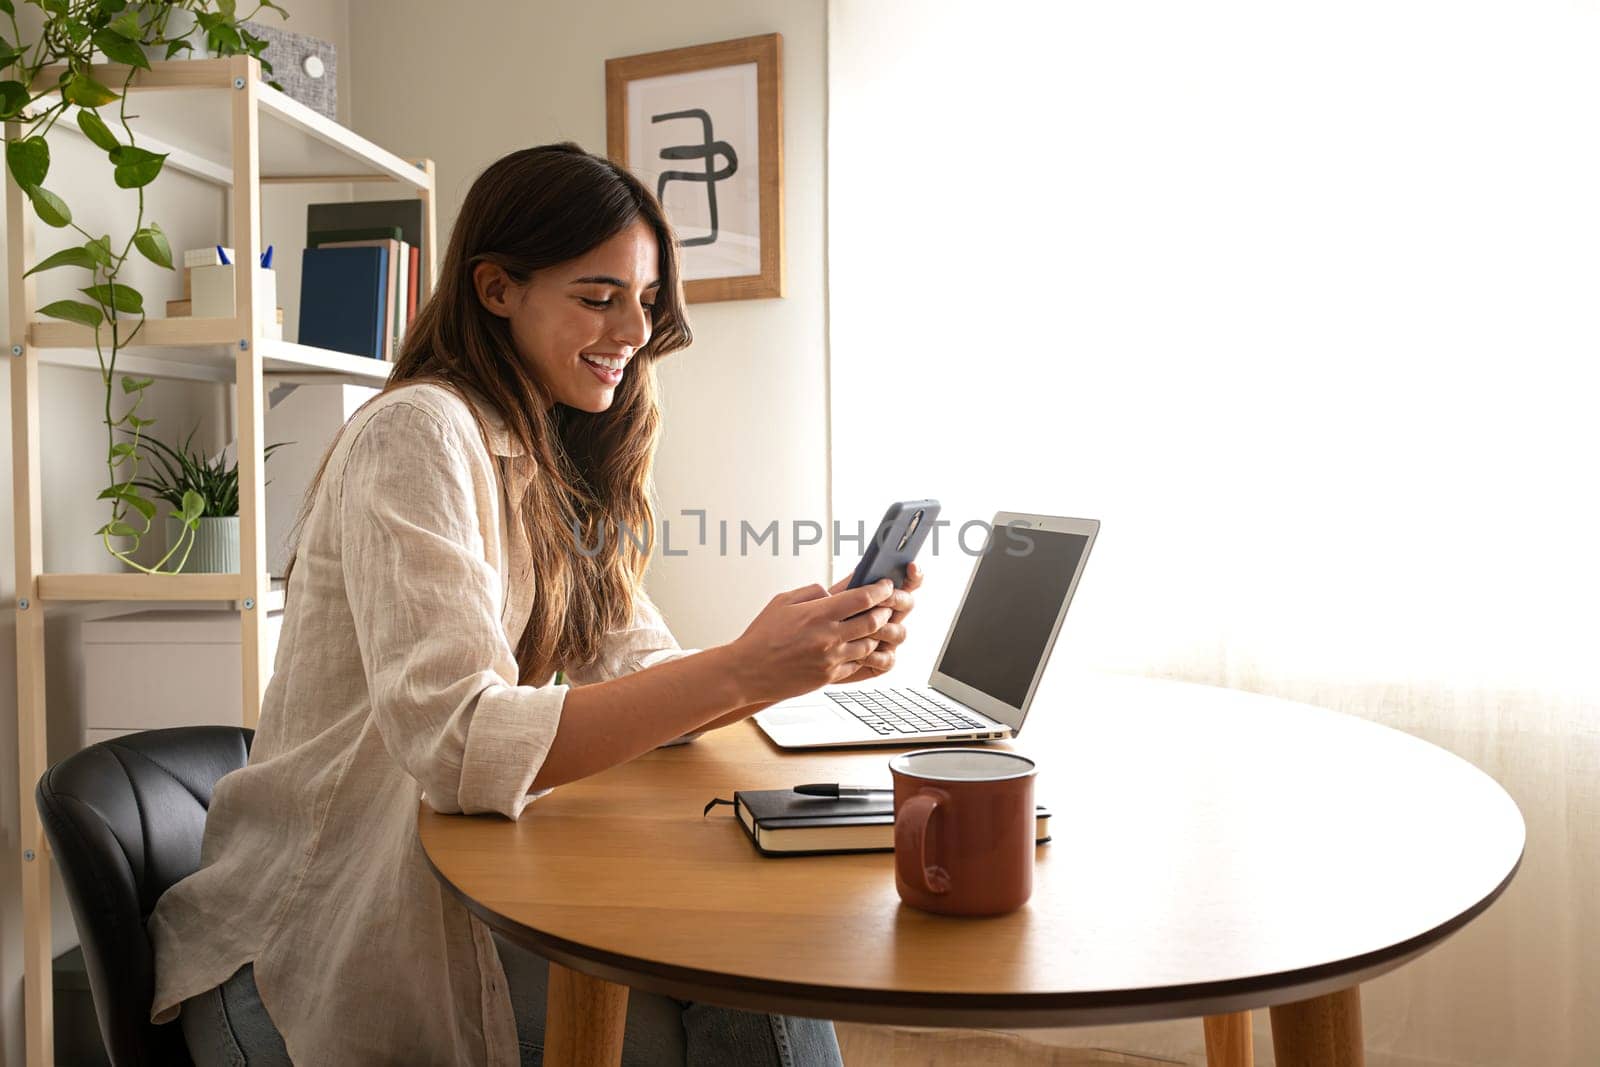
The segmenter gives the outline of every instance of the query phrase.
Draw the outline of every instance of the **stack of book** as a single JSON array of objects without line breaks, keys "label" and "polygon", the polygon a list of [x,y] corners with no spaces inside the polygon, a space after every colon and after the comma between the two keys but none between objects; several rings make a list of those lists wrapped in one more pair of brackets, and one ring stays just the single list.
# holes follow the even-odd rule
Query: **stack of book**
[{"label": "stack of book", "polygon": [[407,328],[417,312],[424,205],[417,199],[314,204],[308,206],[307,237],[302,266],[299,343],[384,360],[396,359]]}]

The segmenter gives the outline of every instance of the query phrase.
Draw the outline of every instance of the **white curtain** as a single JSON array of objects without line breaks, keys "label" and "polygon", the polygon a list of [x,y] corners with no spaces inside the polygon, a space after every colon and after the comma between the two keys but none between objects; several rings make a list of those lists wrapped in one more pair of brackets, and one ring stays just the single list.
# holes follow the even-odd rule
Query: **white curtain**
[{"label": "white curtain", "polygon": [[[1053,664],[1139,672],[1272,693],[1372,718],[1424,737],[1477,763],[1511,790],[1529,823],[1528,855],[1513,887],[1484,917],[1428,956],[1366,987],[1367,1037],[1374,1064],[1600,1064],[1600,671],[1600,488],[1594,476],[1600,349],[1600,14],[1594,2],[1353,1],[1340,4],[830,0],[828,186],[833,508],[844,529],[875,521],[890,499],[938,496],[950,520],[918,604],[924,624],[901,655],[905,676],[924,678],[974,559],[955,545],[955,528],[1003,509],[1095,517],[1104,524]],[[1202,1047],[1198,1024],[1118,1029],[1121,1048],[1195,1058]]]}]

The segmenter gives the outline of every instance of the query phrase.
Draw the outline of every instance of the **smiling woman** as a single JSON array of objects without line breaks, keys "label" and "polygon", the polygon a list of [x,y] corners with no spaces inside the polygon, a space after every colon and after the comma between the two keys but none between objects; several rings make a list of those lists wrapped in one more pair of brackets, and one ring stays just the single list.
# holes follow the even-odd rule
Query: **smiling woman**
[{"label": "smiling woman", "polygon": [[[460,210],[434,292],[413,323],[388,385],[341,429],[306,497],[290,562],[282,636],[248,765],[219,780],[206,818],[202,868],[163,895],[148,924],[157,957],[152,1023],[179,1013],[195,1063],[539,1063],[543,1052],[547,962],[502,942],[439,886],[418,847],[419,799],[441,814],[498,814],[515,820],[542,793],[823,685],[872,677],[892,666],[915,584],[826,590],[814,585],[778,594],[737,640],[704,651],[681,649],[641,585],[651,539],[604,535],[608,529],[653,530],[648,487],[660,427],[654,361],[687,345],[675,241],[652,194],[625,171],[568,143],[521,150],[494,163],[475,181]],[[840,1064],[831,1023],[710,1007],[639,992],[630,997],[625,1064]]]}]

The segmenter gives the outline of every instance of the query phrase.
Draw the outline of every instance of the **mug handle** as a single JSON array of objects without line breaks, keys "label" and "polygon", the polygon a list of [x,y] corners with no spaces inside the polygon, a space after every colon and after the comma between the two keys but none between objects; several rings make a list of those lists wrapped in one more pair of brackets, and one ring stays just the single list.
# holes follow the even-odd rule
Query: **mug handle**
[{"label": "mug handle", "polygon": [[950,887],[950,876],[943,866],[929,865],[927,853],[927,829],[940,800],[949,799],[939,792],[923,792],[915,795],[906,801],[895,817],[895,847],[897,852],[914,852],[916,867],[926,890],[935,894],[946,894]]}]

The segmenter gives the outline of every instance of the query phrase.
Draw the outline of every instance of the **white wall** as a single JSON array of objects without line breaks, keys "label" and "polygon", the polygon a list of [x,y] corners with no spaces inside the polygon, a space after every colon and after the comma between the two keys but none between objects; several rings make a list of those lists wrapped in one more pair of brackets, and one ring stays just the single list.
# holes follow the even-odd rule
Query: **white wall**
[{"label": "white wall", "polygon": [[[97,372],[46,366],[40,376],[44,564],[47,571],[114,572],[122,565],[105,553],[93,533],[108,517],[96,495],[107,482],[103,395]],[[23,1063],[23,985],[15,651],[15,583],[9,363],[0,369],[0,433],[5,459],[0,465],[0,1066]],[[126,236],[138,205],[133,193],[116,191],[103,155],[72,131],[51,134],[52,166],[46,186],[61,195],[87,230]],[[121,609],[86,606],[50,609],[47,636],[48,757],[53,763],[78,749],[84,719],[77,635],[82,620]],[[194,445],[216,451],[232,436],[232,387],[161,380],[149,388],[141,413],[159,420],[152,430],[169,443],[182,439],[198,422]],[[227,219],[222,191],[197,179],[169,171],[147,190],[146,217],[166,229],[175,252],[222,241]],[[303,241],[305,202],[323,199],[349,199],[348,186],[332,188],[268,187],[263,197],[264,239],[297,249]],[[292,17],[282,27],[332,41],[344,57],[349,42],[346,0],[283,0]],[[134,257],[124,275],[160,314],[166,300],[182,297],[181,278]],[[52,923],[56,954],[78,943],[69,908],[54,877]],[[81,272],[55,271],[39,276],[38,304],[66,296]],[[34,230],[38,257],[65,245],[68,238],[36,221]],[[340,117],[349,116],[348,80],[340,90]],[[0,322],[7,321],[6,290],[0,286]],[[9,360],[9,347],[16,339],[7,339],[0,359]],[[286,274],[279,279],[286,288],[299,282]],[[142,550],[138,558],[148,563],[156,557]],[[159,547],[159,529],[149,548]],[[24,8],[19,18],[38,13]]]},{"label": "white wall", "polygon": [[[648,586],[683,645],[698,648],[733,640],[775,592],[827,577],[827,558],[820,545],[793,556],[794,539],[784,534],[776,560],[769,541],[759,554],[737,555],[738,523],[746,519],[758,530],[776,518],[784,531],[797,519],[825,523],[827,494],[823,213],[825,6],[818,0],[804,2],[700,0],[669,5],[623,0],[590,6],[484,0],[443,10],[432,0],[351,0],[350,30],[358,45],[348,69],[356,104],[352,119],[357,131],[402,154],[431,156],[438,167],[441,248],[472,179],[491,162],[514,149],[569,138],[598,153],[605,152],[605,59],[772,32],[783,34],[787,298],[692,305],[689,310],[696,343],[661,364],[665,430],[657,464],[660,518],[672,520],[682,508],[705,508],[711,529],[705,549],[694,544],[695,520],[682,517],[672,524],[672,548],[689,548],[688,556],[655,555]],[[715,523],[730,523],[730,556],[719,558]]]}]

